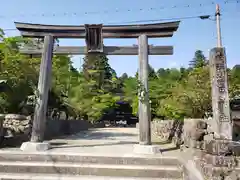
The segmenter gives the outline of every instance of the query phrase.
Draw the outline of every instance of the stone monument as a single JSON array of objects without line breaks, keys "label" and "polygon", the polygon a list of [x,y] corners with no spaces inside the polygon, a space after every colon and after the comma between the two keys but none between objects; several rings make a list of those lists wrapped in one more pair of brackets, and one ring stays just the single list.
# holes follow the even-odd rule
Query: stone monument
[{"label": "stone monument", "polygon": [[211,130],[215,135],[211,138],[204,137],[203,146],[197,153],[196,158],[196,164],[206,179],[217,180],[223,180],[229,178],[233,180],[238,180],[240,173],[240,169],[238,168],[240,152],[240,143],[232,141],[233,131],[233,125],[232,120],[230,114],[230,110],[228,90],[227,75],[227,69],[225,52],[225,48],[213,48],[210,53],[210,71],[212,90],[212,98],[213,118],[211,124]]},{"label": "stone monument", "polygon": [[213,112],[214,130],[215,134],[213,134],[219,138],[220,138],[232,140],[232,122],[230,116],[229,96],[228,93],[227,72],[225,53],[225,49],[223,48],[215,48],[211,50],[210,55],[210,72],[212,88],[212,106]]}]

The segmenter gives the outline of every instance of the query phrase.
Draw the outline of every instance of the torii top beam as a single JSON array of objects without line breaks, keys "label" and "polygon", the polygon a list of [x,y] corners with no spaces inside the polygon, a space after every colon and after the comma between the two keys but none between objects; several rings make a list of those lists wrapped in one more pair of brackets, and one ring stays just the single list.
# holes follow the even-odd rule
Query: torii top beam
[{"label": "torii top beam", "polygon": [[[151,24],[126,25],[103,25],[102,28],[103,38],[137,38],[142,34],[146,34],[149,38],[164,37],[172,37],[174,32],[178,29],[180,21],[174,21],[176,22],[171,22]],[[56,25],[33,24],[27,23],[15,22],[16,28],[20,31],[22,36],[26,37],[30,37],[41,38],[47,35],[51,35],[57,38],[85,38],[85,26],[83,25],[78,26]]]}]

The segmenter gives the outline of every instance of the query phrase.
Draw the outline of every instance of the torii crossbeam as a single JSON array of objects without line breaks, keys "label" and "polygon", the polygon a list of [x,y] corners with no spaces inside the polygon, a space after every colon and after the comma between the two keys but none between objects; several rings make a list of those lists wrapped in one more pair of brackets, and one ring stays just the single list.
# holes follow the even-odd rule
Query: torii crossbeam
[{"label": "torii crossbeam", "polygon": [[[104,46],[103,49],[104,54],[107,55],[138,55],[138,46]],[[84,55],[88,53],[87,47],[83,46],[58,46],[53,49],[53,54],[60,55]],[[151,55],[172,55],[173,53],[173,46],[148,46],[148,54]],[[44,49],[35,47],[36,48],[24,48],[19,51],[23,54],[37,55],[41,55]]]}]

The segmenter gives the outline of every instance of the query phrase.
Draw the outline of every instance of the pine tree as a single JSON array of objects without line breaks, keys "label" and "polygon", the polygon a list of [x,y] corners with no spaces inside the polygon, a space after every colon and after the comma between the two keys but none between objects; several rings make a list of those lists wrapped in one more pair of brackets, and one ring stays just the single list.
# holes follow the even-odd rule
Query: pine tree
[{"label": "pine tree", "polygon": [[123,73],[121,77],[119,78],[124,81],[126,79],[128,79],[128,74],[127,73]]},{"label": "pine tree", "polygon": [[153,67],[149,65],[148,72],[150,80],[151,79],[157,78],[156,72],[155,71]]},{"label": "pine tree", "polygon": [[116,102],[120,98],[114,94],[117,88],[116,84],[117,78],[116,72],[111,68],[108,62],[108,58],[103,54],[89,54],[85,56],[83,66],[83,72],[82,70],[83,77],[81,80],[79,87],[75,91],[78,97],[76,101],[75,101],[81,112],[87,117],[91,120],[96,120],[100,119],[103,114],[109,109],[116,107]]},{"label": "pine tree", "polygon": [[112,80],[113,77],[116,77],[116,73],[110,66],[108,62],[108,58],[105,55],[101,54],[89,54],[85,56],[83,66],[83,74],[85,79],[89,82],[94,81],[96,84],[94,86],[99,89],[103,87],[103,85],[108,84],[108,82]]},{"label": "pine tree", "polygon": [[207,62],[206,58],[201,50],[197,50],[195,53],[194,57],[192,61],[190,61],[190,65],[189,63],[190,68],[197,68],[206,66]]},{"label": "pine tree", "polygon": [[[152,65],[148,65],[148,77],[149,79],[153,78],[157,78],[157,75],[153,67],[150,66]],[[138,70],[135,75],[136,78],[138,78]]]}]

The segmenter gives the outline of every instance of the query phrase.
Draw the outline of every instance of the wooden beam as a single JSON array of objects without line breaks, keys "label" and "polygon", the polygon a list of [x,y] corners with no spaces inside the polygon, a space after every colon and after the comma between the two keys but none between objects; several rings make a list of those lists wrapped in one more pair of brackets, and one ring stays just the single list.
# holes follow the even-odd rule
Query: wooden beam
[{"label": "wooden beam", "polygon": [[143,34],[139,37],[138,42],[139,40],[139,72],[138,76],[140,85],[139,88],[139,144],[142,145],[151,145],[151,128],[150,124],[151,120],[151,116],[149,99],[148,80],[148,71],[149,67],[148,58],[148,40],[147,36]]},{"label": "wooden beam", "polygon": [[[111,26],[107,25],[103,25],[102,31],[103,33],[103,38],[136,38],[142,34],[144,33],[145,34],[149,37],[171,37],[175,31],[177,31],[180,22],[178,21],[174,21],[176,22],[159,23],[155,24],[146,24],[124,25],[117,25]],[[85,38],[85,25],[77,26],[54,25],[35,24],[23,23],[19,22],[15,22],[15,25],[17,29],[21,32],[22,36],[29,37],[43,37],[47,35],[51,35],[57,38]]]},{"label": "wooden beam", "polygon": [[[35,32],[21,31],[21,35],[24,37],[42,38],[42,37],[50,35],[55,37],[56,38],[77,38],[84,39],[85,37],[85,32],[77,32],[73,33],[69,32],[60,33],[46,32]],[[136,32],[130,33],[118,32],[120,33],[115,32],[111,33],[112,32],[105,33],[107,32],[103,32],[103,38],[135,38],[139,37],[142,33],[142,32]],[[171,37],[173,36],[173,32],[143,32],[145,33],[146,33],[148,37],[152,38],[156,38],[161,37],[161,38],[166,37]]]},{"label": "wooden beam", "polygon": [[[156,29],[177,28],[180,22],[181,21],[175,21],[171,22],[158,23],[146,24],[141,24],[123,25],[103,25],[103,30],[108,31],[113,31],[124,30],[122,31],[129,30],[137,30]],[[54,31],[60,30],[73,31],[71,30],[80,31],[85,31],[85,25],[54,25],[38,24],[26,23],[18,22],[14,22],[17,29],[18,28],[19,30],[24,29],[31,30],[29,29],[38,30],[56,30]]]},{"label": "wooden beam", "polygon": [[[104,53],[107,55],[138,55],[138,46],[104,46]],[[66,54],[73,55],[83,55],[87,54],[87,48],[83,46],[59,46],[61,47],[56,47],[53,52],[54,54],[63,55],[68,55]],[[148,46],[148,51],[149,55],[172,55],[173,53],[173,46]],[[34,48],[32,49],[23,49],[19,51],[23,54],[39,55],[42,53],[42,49]]]},{"label": "wooden beam", "polygon": [[50,80],[52,68],[52,55],[54,42],[54,38],[51,36],[46,36],[44,39],[44,50],[42,54],[42,58],[40,68],[39,78],[38,85],[38,95],[34,114],[34,118],[32,130],[31,142],[43,142],[44,138],[45,127],[46,121],[47,106],[48,100],[48,94],[51,80]]}]

